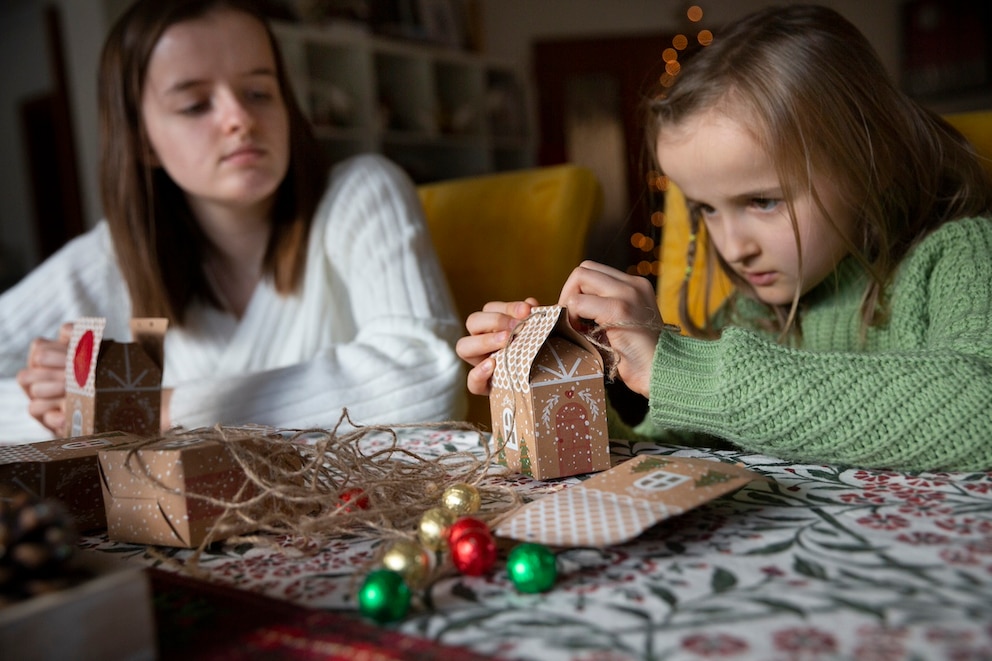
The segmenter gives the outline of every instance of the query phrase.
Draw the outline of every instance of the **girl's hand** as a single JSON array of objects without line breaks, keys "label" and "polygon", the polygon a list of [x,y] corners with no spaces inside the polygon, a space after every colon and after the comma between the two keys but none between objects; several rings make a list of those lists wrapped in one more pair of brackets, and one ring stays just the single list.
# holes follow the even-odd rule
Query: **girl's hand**
[{"label": "girl's hand", "polygon": [[571,273],[562,290],[558,304],[567,307],[570,323],[581,332],[587,332],[590,322],[605,328],[605,342],[616,352],[618,373],[628,388],[649,398],[651,368],[660,333],[661,323],[656,294],[650,282],[645,278],[628,274],[608,266],[590,261],[584,261]]},{"label": "girl's hand", "polygon": [[472,313],[466,320],[466,327],[470,335],[459,339],[456,345],[456,353],[464,360],[474,366],[468,373],[467,382],[468,389],[471,393],[479,395],[488,395],[490,391],[490,380],[494,371],[495,363],[491,355],[506,345],[513,328],[530,315],[532,308],[538,306],[538,302],[531,297],[525,301],[507,302],[491,302],[486,304],[482,311]]},{"label": "girl's hand", "polygon": [[61,436],[64,432],[65,412],[65,368],[68,345],[72,330],[72,323],[62,325],[58,340],[36,338],[30,346],[26,368],[17,373],[17,381],[29,398],[29,413],[57,436]]}]

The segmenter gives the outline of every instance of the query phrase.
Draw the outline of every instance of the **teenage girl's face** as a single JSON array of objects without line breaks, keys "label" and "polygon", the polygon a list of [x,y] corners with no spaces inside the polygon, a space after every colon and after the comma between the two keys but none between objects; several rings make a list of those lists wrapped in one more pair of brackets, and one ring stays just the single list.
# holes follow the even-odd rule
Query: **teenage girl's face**
[{"label": "teenage girl's face", "polygon": [[163,34],[150,55],[141,103],[143,124],[154,153],[151,157],[185,192],[198,218],[219,209],[266,210],[286,173],[289,160],[289,122],[277,77],[274,57],[264,28],[254,17],[225,8],[196,19],[171,25]]},{"label": "teenage girl's face", "polygon": [[[793,201],[803,253],[801,272],[793,226],[773,162],[745,125],[716,110],[708,110],[662,131],[657,144],[659,161],[663,170],[685,195],[691,212],[699,213],[717,251],[734,271],[750,284],[761,301],[774,305],[791,304],[797,288],[803,295],[825,279],[848,252],[844,241],[815,205],[810,194],[804,191]],[[834,224],[849,236],[853,228],[853,218],[842,214],[837,193],[828,181],[814,177],[814,184]]]}]

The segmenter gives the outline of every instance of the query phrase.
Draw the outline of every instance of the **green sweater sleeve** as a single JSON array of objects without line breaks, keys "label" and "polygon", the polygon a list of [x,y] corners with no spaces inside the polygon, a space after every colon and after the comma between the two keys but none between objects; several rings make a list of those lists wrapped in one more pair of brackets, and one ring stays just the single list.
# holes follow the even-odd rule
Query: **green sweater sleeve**
[{"label": "green sweater sleeve", "polygon": [[652,373],[649,418],[637,431],[654,435],[671,429],[723,437],[748,450],[794,460],[907,470],[986,470],[992,467],[992,222],[980,218],[947,224],[918,246],[904,262],[890,291],[890,318],[884,327],[871,329],[863,344],[855,334],[859,297],[812,296],[817,302],[803,313],[803,344],[798,348],[784,346],[761,332],[735,327],[726,328],[719,340],[705,341],[665,332],[659,340]]}]

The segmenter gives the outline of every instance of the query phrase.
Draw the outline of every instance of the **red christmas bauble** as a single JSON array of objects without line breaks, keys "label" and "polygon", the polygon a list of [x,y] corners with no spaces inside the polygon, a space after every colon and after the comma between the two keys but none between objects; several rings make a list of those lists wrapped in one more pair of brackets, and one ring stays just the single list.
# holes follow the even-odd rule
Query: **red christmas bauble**
[{"label": "red christmas bauble", "polygon": [[489,526],[479,519],[472,517],[460,517],[449,529],[447,538],[449,547],[461,537],[464,533],[472,531],[481,531],[490,534]]},{"label": "red christmas bauble", "polygon": [[495,542],[489,531],[471,530],[463,533],[449,546],[453,563],[461,573],[471,576],[478,576],[488,573],[495,564],[497,557],[497,550]]},{"label": "red christmas bauble", "polygon": [[352,511],[351,505],[363,510],[369,508],[369,500],[363,489],[357,487],[353,487],[342,491],[339,495],[339,500],[347,505],[344,509],[347,511]]}]

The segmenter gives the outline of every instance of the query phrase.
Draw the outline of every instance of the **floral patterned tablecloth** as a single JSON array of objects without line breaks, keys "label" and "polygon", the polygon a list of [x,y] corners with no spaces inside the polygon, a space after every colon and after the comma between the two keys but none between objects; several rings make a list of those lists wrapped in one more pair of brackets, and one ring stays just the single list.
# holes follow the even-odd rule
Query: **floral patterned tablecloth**
[{"label": "floral patterned tablecloth", "polygon": [[[575,548],[558,551],[559,578],[553,591],[534,595],[517,593],[502,570],[483,577],[452,576],[441,579],[420,594],[409,616],[392,628],[503,659],[546,661],[618,661],[632,659],[721,659],[992,660],[992,473],[905,473],[791,463],[742,452],[612,442],[617,460],[643,453],[703,458],[742,464],[766,478],[653,527],[633,541],[613,548]],[[315,608],[355,610],[356,582],[377,553],[373,542],[339,539],[314,556],[295,558],[265,548],[241,544],[210,549],[199,561],[211,580]],[[404,447],[427,458],[456,450],[481,450],[479,434],[461,431],[403,429],[399,433]],[[130,561],[162,566],[161,552],[183,557],[190,552],[112,543],[104,536],[84,537],[81,546],[113,553]],[[521,476],[512,478],[513,486],[533,498],[549,486]],[[578,481],[573,478],[555,482],[563,490]]]}]

